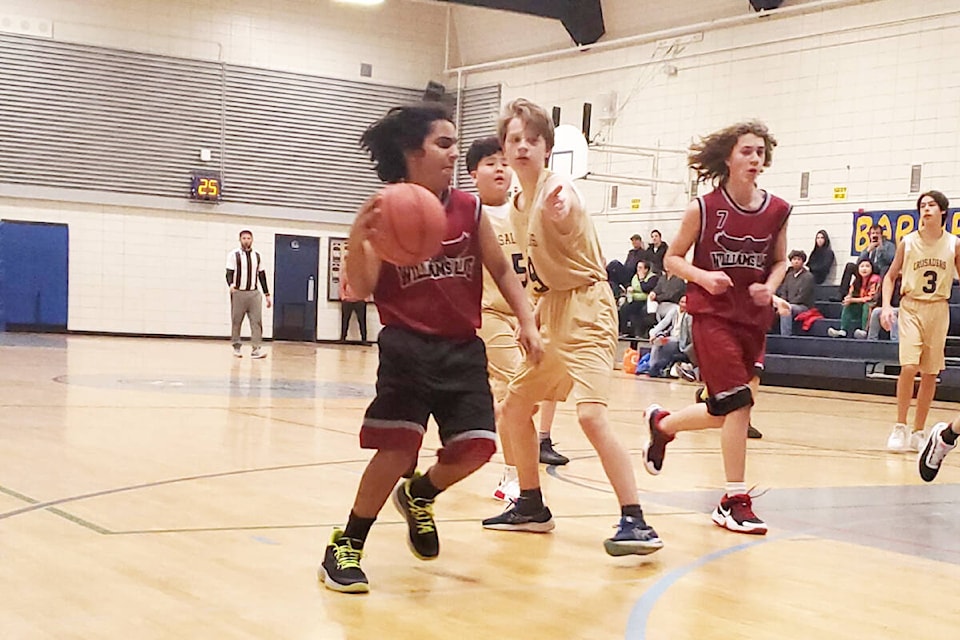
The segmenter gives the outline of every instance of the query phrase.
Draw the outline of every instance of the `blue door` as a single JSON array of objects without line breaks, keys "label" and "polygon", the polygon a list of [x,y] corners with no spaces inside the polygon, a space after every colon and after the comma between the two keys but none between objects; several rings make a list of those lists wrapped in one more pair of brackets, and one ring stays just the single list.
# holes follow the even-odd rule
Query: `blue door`
[{"label": "blue door", "polygon": [[274,340],[309,341],[316,341],[317,302],[319,259],[319,238],[277,234],[275,238],[274,315],[273,334]]},{"label": "blue door", "polygon": [[13,331],[52,331],[65,332],[67,328],[68,300],[68,225],[61,224],[8,221],[0,221],[0,327]]}]

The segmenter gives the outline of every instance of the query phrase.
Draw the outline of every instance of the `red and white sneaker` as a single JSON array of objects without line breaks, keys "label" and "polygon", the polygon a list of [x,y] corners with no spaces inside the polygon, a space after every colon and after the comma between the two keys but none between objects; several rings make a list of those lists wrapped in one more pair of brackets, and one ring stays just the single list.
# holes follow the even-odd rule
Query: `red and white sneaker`
[{"label": "red and white sneaker", "polygon": [[738,494],[731,496],[724,496],[712,514],[713,522],[719,526],[735,532],[758,535],[765,535],[768,530],[766,524],[752,511],[752,497],[747,494]]},{"label": "red and white sneaker", "polygon": [[660,421],[670,414],[659,405],[651,404],[645,411],[644,415],[649,429],[649,439],[644,450],[644,464],[646,471],[652,475],[658,475],[662,469],[666,445],[676,437],[665,433],[659,428]]},{"label": "red and white sneaker", "polygon": [[515,502],[519,499],[520,493],[519,481],[514,468],[509,469],[505,469],[498,485],[493,494],[493,498],[506,502]]}]

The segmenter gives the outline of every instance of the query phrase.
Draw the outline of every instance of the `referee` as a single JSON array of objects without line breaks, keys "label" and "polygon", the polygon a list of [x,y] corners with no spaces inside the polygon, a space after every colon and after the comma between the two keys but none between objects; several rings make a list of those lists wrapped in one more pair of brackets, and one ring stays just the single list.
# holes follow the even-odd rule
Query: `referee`
[{"label": "referee", "polygon": [[253,236],[250,230],[242,230],[239,235],[240,247],[227,254],[226,267],[226,280],[230,288],[232,329],[231,338],[235,357],[242,357],[240,335],[244,315],[248,317],[251,331],[252,358],[257,359],[266,358],[266,353],[261,349],[262,335],[262,309],[261,293],[258,289],[258,283],[266,299],[267,309],[272,305],[265,272],[263,268],[260,254],[252,250]]}]

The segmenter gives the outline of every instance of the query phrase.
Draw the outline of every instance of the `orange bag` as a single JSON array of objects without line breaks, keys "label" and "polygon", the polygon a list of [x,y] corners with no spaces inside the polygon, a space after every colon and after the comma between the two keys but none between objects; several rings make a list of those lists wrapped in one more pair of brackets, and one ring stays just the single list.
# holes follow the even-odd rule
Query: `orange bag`
[{"label": "orange bag", "polygon": [[622,369],[624,373],[632,374],[636,373],[637,366],[639,359],[639,352],[633,348],[629,348],[625,351],[622,363]]}]

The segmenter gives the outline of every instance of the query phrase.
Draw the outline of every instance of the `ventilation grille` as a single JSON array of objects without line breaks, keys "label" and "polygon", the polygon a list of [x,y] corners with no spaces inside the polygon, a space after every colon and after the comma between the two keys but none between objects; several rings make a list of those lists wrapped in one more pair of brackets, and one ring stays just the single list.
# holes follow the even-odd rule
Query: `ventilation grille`
[{"label": "ventilation grille", "polygon": [[[333,213],[353,213],[379,184],[368,156],[359,148],[359,138],[368,125],[385,114],[390,107],[419,100],[423,91],[410,89],[66,43],[18,35],[0,34],[0,183],[119,192],[128,194],[188,198],[192,171],[223,170],[222,202],[322,210]],[[500,98],[500,86],[466,89],[462,104],[460,135],[463,155],[474,139],[494,133]],[[461,162],[459,185],[472,190],[472,182]],[[210,162],[200,162],[200,149],[211,150]]]}]

